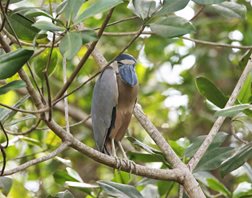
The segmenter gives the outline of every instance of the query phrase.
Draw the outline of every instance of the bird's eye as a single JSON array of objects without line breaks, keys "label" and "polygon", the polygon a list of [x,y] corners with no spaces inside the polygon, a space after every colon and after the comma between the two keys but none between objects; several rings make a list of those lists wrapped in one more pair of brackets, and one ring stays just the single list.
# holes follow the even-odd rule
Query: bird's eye
[{"label": "bird's eye", "polygon": [[119,66],[123,65],[123,63],[119,61],[118,60],[118,64]]}]

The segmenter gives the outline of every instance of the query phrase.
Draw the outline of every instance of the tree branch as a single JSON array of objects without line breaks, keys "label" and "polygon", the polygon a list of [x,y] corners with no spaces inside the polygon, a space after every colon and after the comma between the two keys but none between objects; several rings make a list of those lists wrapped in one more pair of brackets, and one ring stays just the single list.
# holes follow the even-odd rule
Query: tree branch
[{"label": "tree branch", "polygon": [[71,84],[75,78],[86,62],[94,49],[95,49],[96,45],[101,37],[112,15],[114,8],[112,8],[106,18],[102,25],[102,26],[97,35],[98,39],[92,43],[89,47],[87,51],[71,75],[60,91],[57,94],[55,98],[55,100],[59,99],[60,97],[64,95],[64,93],[68,88]]},{"label": "tree branch", "polygon": [[29,167],[37,164],[48,160],[53,158],[66,149],[67,149],[70,143],[68,142],[63,142],[58,148],[51,152],[49,154],[39,158],[31,160],[23,164],[22,164],[15,168],[8,170],[5,171],[3,175],[11,175],[18,172],[22,171],[28,168]]},{"label": "tree branch", "polygon": [[[200,147],[190,161],[189,160],[188,167],[191,169],[189,170],[193,170],[196,167],[200,160],[203,156],[216,135],[217,134],[225,119],[226,118],[221,116],[217,118],[211,129],[209,133]],[[239,79],[229,99],[224,108],[233,106],[245,81],[248,75],[252,70],[252,61],[251,63],[252,56],[250,56],[250,58]]]}]

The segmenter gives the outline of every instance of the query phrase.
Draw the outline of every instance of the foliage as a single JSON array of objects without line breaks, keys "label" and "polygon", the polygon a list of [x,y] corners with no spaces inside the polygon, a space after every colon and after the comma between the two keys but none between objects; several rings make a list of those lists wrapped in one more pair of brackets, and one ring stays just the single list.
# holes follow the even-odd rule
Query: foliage
[{"label": "foliage", "polygon": [[[5,13],[1,8],[1,34],[10,47],[12,52],[4,53],[4,46],[0,44],[0,103],[33,112],[36,104],[27,96],[25,79],[19,79],[18,74],[22,68],[29,76],[45,104],[50,99],[54,102],[58,92],[63,86],[65,77],[70,77],[87,50],[86,44],[99,41],[97,47],[108,60],[112,60],[127,45],[127,52],[137,58],[138,62],[136,68],[140,86],[138,101],[150,119],[166,139],[177,155],[187,164],[204,140],[217,116],[229,117],[194,170],[193,174],[206,194],[211,196],[238,197],[252,197],[251,141],[251,118],[252,78],[249,74],[233,107],[224,107],[251,54],[251,50],[247,51],[229,45],[247,46],[251,45],[252,35],[252,15],[250,2],[243,0],[231,1],[217,0],[165,0],[161,1],[147,0],[105,0],[65,0],[35,1],[5,0],[0,2],[2,8],[9,6]],[[1,197],[110,197],[177,197],[179,185],[173,181],[161,181],[133,175],[126,172],[111,169],[93,161],[77,152],[69,149],[50,160],[33,166],[21,172],[0,178]],[[17,167],[26,162],[50,154],[62,141],[40,120],[39,113],[19,112],[1,106],[0,111],[0,120],[9,136],[9,146],[5,150],[7,158],[7,169]],[[123,143],[128,149],[128,157],[137,163],[161,169],[171,168],[171,164],[166,159],[164,155],[140,126],[134,117],[131,122],[127,138],[124,138]],[[92,93],[94,80],[68,96],[71,132],[74,136],[90,147],[95,147],[90,125],[85,119],[90,113]],[[96,74],[100,70],[91,55],[68,89],[68,93]],[[56,105],[51,113],[53,118],[61,127],[66,125],[64,109]],[[108,12],[114,8],[110,22],[101,38],[97,34]],[[143,25],[145,28],[143,34],[132,44],[128,46],[130,40]],[[0,135],[1,142],[6,142],[5,135]],[[215,42],[211,46],[200,40]],[[225,43],[230,46],[221,47],[218,43]],[[63,76],[64,71],[63,64],[66,64],[66,76]],[[76,110],[82,110],[79,115]],[[195,46],[190,39],[196,42]]]}]

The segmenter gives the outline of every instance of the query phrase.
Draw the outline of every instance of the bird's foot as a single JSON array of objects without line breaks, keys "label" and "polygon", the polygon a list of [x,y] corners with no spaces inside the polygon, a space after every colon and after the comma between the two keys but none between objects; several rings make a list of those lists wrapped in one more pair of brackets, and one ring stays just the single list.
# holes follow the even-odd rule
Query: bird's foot
[{"label": "bird's foot", "polygon": [[130,175],[134,169],[136,173],[136,163],[134,161],[127,159],[129,158],[125,159],[119,158],[116,156],[114,156],[116,161],[116,167],[118,170],[122,170],[121,169],[124,163],[129,170],[130,170]]}]

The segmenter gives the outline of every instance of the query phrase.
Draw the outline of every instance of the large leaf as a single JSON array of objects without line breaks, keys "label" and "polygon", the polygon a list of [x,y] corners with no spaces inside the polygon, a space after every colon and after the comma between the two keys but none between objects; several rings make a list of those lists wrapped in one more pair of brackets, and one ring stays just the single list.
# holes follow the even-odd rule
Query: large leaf
[{"label": "large leaf", "polygon": [[0,88],[0,95],[7,93],[9,91],[14,90],[25,87],[26,85],[24,81],[20,80],[15,80],[17,81],[13,81],[1,87]]},{"label": "large leaf", "polygon": [[84,31],[83,31],[81,35],[82,37],[82,44],[85,44],[90,42],[95,41],[98,39],[96,32],[92,30],[86,30]]},{"label": "large leaf", "polygon": [[206,97],[207,101],[208,100],[217,106],[221,108],[223,108],[227,102],[228,100],[228,98],[214,85],[211,81],[204,77],[197,77],[196,80],[196,85],[198,89],[198,90],[202,96]]},{"label": "large leaf", "polygon": [[227,107],[216,112],[215,115],[218,116],[232,117],[238,114],[239,113],[243,112],[243,111],[252,107],[250,104],[239,104],[241,105],[236,105],[231,107]]},{"label": "large leaf", "polygon": [[64,37],[60,43],[59,47],[60,49],[61,54],[67,58],[69,60],[70,60],[74,57],[81,47],[82,45],[82,38],[81,33],[75,32],[67,32],[67,33]]},{"label": "large leaf", "polygon": [[216,147],[218,148],[213,148],[207,151],[202,158],[198,164],[194,171],[196,172],[199,171],[204,171],[213,170],[219,167],[223,161],[227,159],[231,154],[233,150],[233,148],[229,147]]},{"label": "large leaf", "polygon": [[93,16],[99,13],[101,13],[107,11],[112,8],[123,2],[123,0],[105,0],[107,1],[101,0],[96,0],[95,3],[94,3],[89,7],[81,14],[79,15],[75,21],[75,24],[82,22],[85,19]]},{"label": "large leaf", "polygon": [[251,94],[252,89],[251,91],[252,83],[252,73],[248,73],[250,74],[247,77],[247,78],[244,83],[239,93],[238,98],[239,101],[244,104],[245,103],[250,103],[251,101],[252,92]]},{"label": "large leaf", "polygon": [[34,51],[33,50],[23,49],[18,49],[18,50],[10,52],[6,54],[2,54],[0,57],[0,79],[5,79],[10,77],[17,73],[22,67],[29,59],[33,54]]},{"label": "large leaf", "polygon": [[[203,136],[199,136],[196,138],[195,139],[190,146],[186,149],[185,154],[186,157],[192,157],[198,149],[203,142],[206,137],[205,135]],[[219,132],[215,137],[213,141],[210,145],[208,149],[209,150],[213,149],[220,146],[226,139],[228,135],[228,134],[223,132]]]},{"label": "large leaf", "polygon": [[244,164],[247,160],[252,158],[252,143],[249,143],[241,148],[233,155],[225,161],[222,163],[221,168],[221,174],[224,175],[225,175],[230,172],[238,168]]},{"label": "large leaf", "polygon": [[17,14],[18,13],[22,14],[27,17],[32,17],[45,16],[52,19],[54,18],[48,13],[44,10],[34,7],[19,7],[16,9],[12,11]]},{"label": "large leaf", "polygon": [[252,197],[252,184],[247,182],[241,182],[241,184],[240,182],[235,190],[234,190],[232,198],[248,198]]},{"label": "large leaf", "polygon": [[59,31],[63,31],[66,29],[63,27],[61,27],[54,24],[50,22],[46,21],[39,21],[35,23],[32,26],[37,28],[41,30],[55,32]]},{"label": "large leaf", "polygon": [[155,16],[159,16],[167,14],[183,9],[188,4],[189,0],[175,0],[177,1],[171,0],[164,0],[163,5],[160,11],[158,11],[155,15]]},{"label": "large leaf", "polygon": [[221,182],[216,179],[212,178],[208,178],[207,181],[209,188],[213,189],[211,190],[215,190],[215,191],[220,193],[227,197],[231,197],[231,193]]},{"label": "large leaf", "polygon": [[79,174],[77,173],[79,172],[77,172],[73,169],[69,167],[66,168],[66,169],[69,176],[70,176],[80,182],[84,182],[83,181]]},{"label": "large leaf", "polygon": [[12,179],[8,177],[0,177],[0,188],[2,193],[3,191],[4,195],[7,195],[9,192],[11,188],[12,184]]},{"label": "large leaf", "polygon": [[192,0],[195,2],[199,4],[207,5],[210,4],[216,4],[224,2],[226,0]]},{"label": "large leaf", "polygon": [[77,14],[79,9],[80,9],[81,5],[86,1],[84,0],[68,0],[65,2],[67,2],[63,12],[68,21],[72,21]]},{"label": "large leaf", "polygon": [[213,5],[212,6],[213,8],[216,12],[225,17],[232,18],[244,18],[246,14],[247,10],[246,11],[246,7],[247,6],[243,5],[233,2],[222,2],[224,3]]},{"label": "large leaf", "polygon": [[14,36],[14,34],[11,28],[12,27],[15,32],[15,33],[19,39],[20,39],[27,42],[32,42],[35,37],[39,31],[40,30],[32,26],[33,22],[28,18],[22,15],[17,13],[17,14],[11,12],[9,13],[8,13],[7,17],[11,25],[11,27],[10,28],[8,23],[5,23],[5,26],[8,32]]},{"label": "large leaf", "polygon": [[163,162],[167,167],[170,167],[163,156],[158,154],[153,154],[155,153],[151,154],[145,153],[133,152],[129,152],[127,153],[130,160],[137,161],[143,163],[159,162]]},{"label": "large leaf", "polygon": [[143,196],[137,191],[135,187],[129,185],[112,182],[104,181],[99,181],[97,182],[101,187],[108,195],[113,196],[120,198],[143,198]]},{"label": "large leaf", "polygon": [[142,1],[137,0],[133,0],[132,2],[134,7],[134,11],[136,15],[140,17],[142,19],[150,18],[156,10],[156,2],[152,0],[151,1],[149,0],[140,0]]},{"label": "large leaf", "polygon": [[178,37],[191,32],[194,31],[194,28],[190,22],[181,17],[175,16],[169,16],[165,17],[161,17],[154,21],[149,24],[152,32],[163,37],[168,38]]}]

